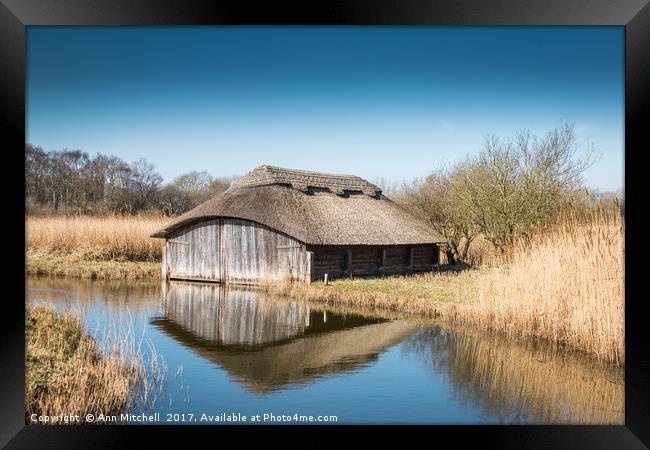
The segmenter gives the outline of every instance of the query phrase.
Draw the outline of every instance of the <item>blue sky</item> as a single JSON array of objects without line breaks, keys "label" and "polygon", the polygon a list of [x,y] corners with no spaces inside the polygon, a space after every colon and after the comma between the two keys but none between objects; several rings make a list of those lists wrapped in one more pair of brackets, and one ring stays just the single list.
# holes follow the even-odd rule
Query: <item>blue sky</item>
[{"label": "blue sky", "polygon": [[487,134],[509,137],[522,128],[540,135],[564,122],[574,123],[581,144],[593,143],[603,156],[585,175],[586,185],[605,191],[623,188],[624,128],[624,28],[615,27],[27,27],[27,142],[48,150],[71,149],[114,154],[130,162],[143,157],[153,162],[166,181],[191,170],[207,170],[214,176],[242,175],[257,165],[266,164],[320,171],[356,174],[369,179],[399,182],[428,174],[437,164],[451,163],[479,151]]}]

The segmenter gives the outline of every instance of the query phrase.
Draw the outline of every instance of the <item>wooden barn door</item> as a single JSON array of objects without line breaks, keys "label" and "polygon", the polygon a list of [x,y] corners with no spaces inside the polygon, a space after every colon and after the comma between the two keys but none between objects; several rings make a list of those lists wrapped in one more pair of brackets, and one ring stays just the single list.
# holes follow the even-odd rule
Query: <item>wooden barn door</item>
[{"label": "wooden barn door", "polygon": [[170,278],[221,281],[221,254],[219,246],[221,241],[220,234],[219,219],[210,220],[188,225],[180,230],[167,240],[167,261]]},{"label": "wooden barn door", "polygon": [[304,249],[297,240],[276,231],[264,225],[243,219],[225,218],[223,221],[221,238],[222,260],[222,279],[232,282],[249,283],[255,283],[265,280],[304,279],[303,255]]}]

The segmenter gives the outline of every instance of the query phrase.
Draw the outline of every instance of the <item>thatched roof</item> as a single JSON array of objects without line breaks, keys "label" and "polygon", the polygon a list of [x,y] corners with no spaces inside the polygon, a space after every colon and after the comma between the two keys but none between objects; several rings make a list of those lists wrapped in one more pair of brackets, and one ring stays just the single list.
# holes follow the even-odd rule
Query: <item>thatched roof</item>
[{"label": "thatched roof", "polygon": [[280,168],[266,165],[258,167],[233,183],[229,189],[173,220],[151,236],[164,238],[185,224],[217,217],[240,218],[260,223],[311,245],[399,245],[436,243],[445,242],[444,238],[433,230],[424,222],[414,217],[383,195],[380,188],[359,177]]}]

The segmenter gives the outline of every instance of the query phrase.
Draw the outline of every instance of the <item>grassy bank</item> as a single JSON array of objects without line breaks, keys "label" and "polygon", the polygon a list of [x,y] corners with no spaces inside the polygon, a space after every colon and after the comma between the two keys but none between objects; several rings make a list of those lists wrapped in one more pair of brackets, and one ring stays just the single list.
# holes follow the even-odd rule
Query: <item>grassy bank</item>
[{"label": "grassy bank", "polygon": [[25,317],[26,361],[26,419],[28,424],[32,414],[54,416],[61,414],[79,414],[82,418],[89,413],[119,414],[129,407],[134,399],[134,389],[138,386],[147,389],[148,385],[145,366],[141,358],[129,348],[128,339],[117,339],[110,353],[99,347],[94,339],[86,333],[82,326],[79,314],[68,312],[59,315],[52,306],[39,305],[27,308]]},{"label": "grassy bank", "polygon": [[604,360],[619,364],[624,363],[623,224],[615,220],[588,225],[566,224],[546,233],[528,244],[515,248],[510,259],[497,267],[477,269],[454,273],[440,273],[372,279],[336,280],[326,286],[321,282],[310,285],[294,284],[268,284],[263,288],[275,294],[334,304],[379,307],[467,324],[477,328],[499,331],[509,336],[542,338],[584,351]]},{"label": "grassy bank", "polygon": [[67,256],[51,255],[28,255],[26,261],[26,274],[31,275],[42,275],[109,280],[152,280],[161,278],[161,269],[160,262],[107,261],[91,261],[79,260]]}]

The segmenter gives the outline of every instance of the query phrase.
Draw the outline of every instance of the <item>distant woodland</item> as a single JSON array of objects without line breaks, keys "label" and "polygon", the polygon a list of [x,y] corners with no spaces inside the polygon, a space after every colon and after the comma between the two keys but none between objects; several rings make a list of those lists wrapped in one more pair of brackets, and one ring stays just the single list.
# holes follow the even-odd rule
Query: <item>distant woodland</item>
[{"label": "distant woodland", "polygon": [[184,174],[164,185],[162,175],[155,171],[155,166],[144,158],[130,163],[112,155],[98,154],[92,157],[88,153],[78,150],[45,151],[39,147],[27,144],[25,150],[26,209],[28,214],[50,213],[61,214],[86,214],[90,215],[113,214],[131,215],[144,212],[172,215],[181,214],[228,188],[234,177],[224,178],[214,178],[206,171],[194,171]]}]

